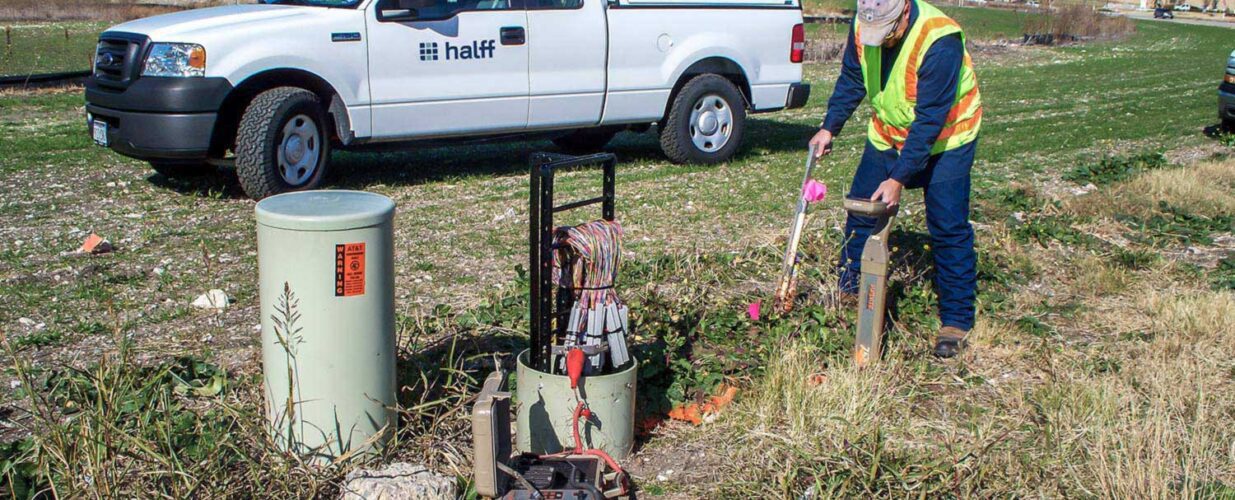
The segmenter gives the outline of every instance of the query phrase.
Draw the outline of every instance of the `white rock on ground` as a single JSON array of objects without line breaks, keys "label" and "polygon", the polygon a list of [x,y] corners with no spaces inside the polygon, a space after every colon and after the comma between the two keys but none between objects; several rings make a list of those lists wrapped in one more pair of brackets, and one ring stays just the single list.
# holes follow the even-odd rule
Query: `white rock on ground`
[{"label": "white rock on ground", "polygon": [[439,475],[420,465],[399,462],[391,464],[381,469],[373,470],[365,469],[355,470],[348,474],[341,489],[340,500],[452,500],[457,497],[455,478]]},{"label": "white rock on ground", "polygon": [[191,303],[194,307],[219,310],[224,309],[228,306],[229,300],[225,292],[219,289],[211,289],[206,293],[199,296]]}]

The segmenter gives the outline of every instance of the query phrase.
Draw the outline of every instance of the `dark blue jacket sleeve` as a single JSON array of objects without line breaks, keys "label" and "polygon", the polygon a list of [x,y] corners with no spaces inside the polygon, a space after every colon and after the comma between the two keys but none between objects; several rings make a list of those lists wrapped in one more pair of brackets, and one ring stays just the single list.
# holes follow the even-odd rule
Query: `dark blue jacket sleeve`
[{"label": "dark blue jacket sleeve", "polygon": [[907,184],[910,178],[925,168],[933,147],[945,124],[948,115],[955,100],[964,52],[963,43],[959,35],[952,35],[940,39],[931,45],[918,71],[917,100],[915,107],[915,118],[910,127],[909,132],[896,164],[889,175],[903,184]]},{"label": "dark blue jacket sleeve", "polygon": [[828,103],[826,116],[821,127],[831,132],[835,136],[839,135],[845,123],[849,119],[866,95],[860,64],[855,46],[854,30],[851,25],[842,60],[842,70]]}]

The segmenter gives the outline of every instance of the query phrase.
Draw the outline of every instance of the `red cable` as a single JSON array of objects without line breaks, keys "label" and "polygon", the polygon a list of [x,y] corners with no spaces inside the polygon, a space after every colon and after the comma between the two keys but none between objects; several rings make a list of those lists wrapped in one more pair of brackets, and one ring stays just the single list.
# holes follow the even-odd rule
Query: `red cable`
[{"label": "red cable", "polygon": [[[596,449],[584,449],[583,442],[579,429],[579,421],[581,417],[590,418],[591,413],[581,396],[572,416],[572,435],[574,442],[573,454],[593,456],[599,458],[618,474],[621,491],[619,495],[625,495],[628,489],[625,479],[626,473],[612,457],[602,450]],[[567,353],[566,365],[572,388],[577,388],[582,374],[585,357],[581,349],[573,349]],[[556,454],[543,455],[541,458],[568,455],[572,453],[564,451]]]},{"label": "red cable", "polygon": [[[574,450],[574,454],[581,455],[586,455],[598,457],[617,473],[620,478],[626,475],[625,471],[622,468],[611,456],[602,450],[598,449],[584,449],[579,429],[579,420],[581,416],[590,417],[591,413],[582,400],[577,405],[572,417],[572,433],[575,444]],[[626,485],[624,481],[619,481],[621,489],[620,495],[624,495],[627,491]]]}]

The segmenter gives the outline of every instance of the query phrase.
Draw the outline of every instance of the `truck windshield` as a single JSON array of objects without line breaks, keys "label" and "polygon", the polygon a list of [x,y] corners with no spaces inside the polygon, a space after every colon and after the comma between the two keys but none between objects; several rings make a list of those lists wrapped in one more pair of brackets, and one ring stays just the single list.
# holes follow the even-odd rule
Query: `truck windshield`
[{"label": "truck windshield", "polygon": [[293,5],[331,7],[339,7],[348,8],[353,7],[359,4],[362,0],[259,0],[261,3],[270,4]]}]

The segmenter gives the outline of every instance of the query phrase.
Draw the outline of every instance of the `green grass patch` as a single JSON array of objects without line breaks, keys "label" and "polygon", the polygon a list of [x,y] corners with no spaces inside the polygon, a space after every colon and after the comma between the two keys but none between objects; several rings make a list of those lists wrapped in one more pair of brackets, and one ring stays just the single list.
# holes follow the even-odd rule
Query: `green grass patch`
[{"label": "green grass patch", "polygon": [[1130,179],[1146,171],[1163,168],[1168,165],[1166,158],[1160,151],[1153,153],[1145,153],[1129,156],[1113,156],[1104,158],[1098,162],[1079,166],[1064,174],[1064,179],[1080,184],[1092,183],[1096,185],[1103,185]]},{"label": "green grass patch", "polygon": [[1221,290],[1230,290],[1235,291],[1235,254],[1222,259],[1214,270],[1207,274],[1214,289]]},{"label": "green grass patch", "polygon": [[1209,245],[1213,243],[1213,235],[1235,231],[1235,216],[1228,214],[1220,214],[1209,216],[1196,213],[1184,207],[1173,205],[1164,200],[1160,200],[1156,212],[1145,219],[1127,215],[1117,215],[1116,219],[1129,225],[1133,230],[1132,239],[1147,245],[1160,246],[1166,244]]}]

